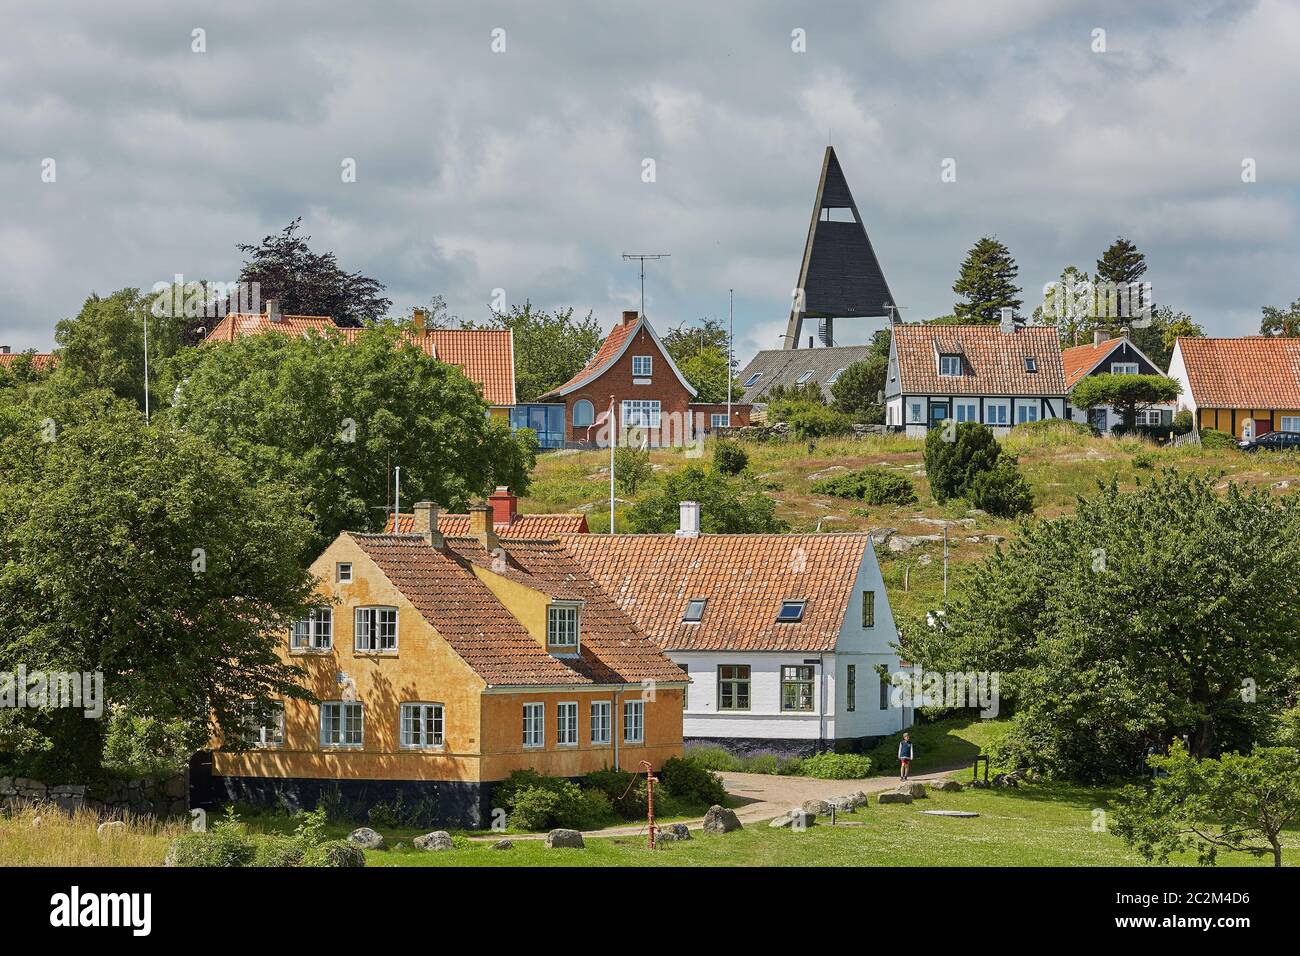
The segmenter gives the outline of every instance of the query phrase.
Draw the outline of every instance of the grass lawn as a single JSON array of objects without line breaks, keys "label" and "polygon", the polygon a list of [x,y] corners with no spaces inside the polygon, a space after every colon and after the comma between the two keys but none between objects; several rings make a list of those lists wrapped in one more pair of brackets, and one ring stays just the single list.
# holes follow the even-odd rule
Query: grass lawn
[{"label": "grass lawn", "polygon": [[[643,837],[588,839],[584,850],[547,850],[541,841],[514,840],[514,849],[498,852],[485,843],[475,843],[440,852],[367,851],[368,866],[1055,866],[1145,866],[1119,839],[1105,832],[1093,832],[1094,809],[1108,809],[1110,791],[1055,784],[1038,784],[1010,791],[968,791],[936,794],[910,805],[877,806],[874,799],[866,809],[839,819],[862,825],[835,827],[815,825],[802,833],[771,829],[764,822],[727,835],[695,833],[689,842],[668,844],[651,854]],[[1300,831],[1287,831],[1284,863],[1300,866]],[[1271,865],[1271,860],[1242,854],[1221,855],[1219,866]],[[933,817],[920,812],[927,809],[973,810],[982,816],[972,819]],[[1187,857],[1178,862],[1194,866],[1194,858]]]},{"label": "grass lawn", "polygon": [[[977,754],[981,753],[1010,729],[1010,722],[1005,720],[962,717],[925,724],[917,724],[908,729],[916,756],[912,765],[912,772],[919,774],[961,765],[969,767]],[[898,769],[897,752],[902,733],[900,732],[884,740],[867,754],[872,758],[872,776],[896,775]],[[971,776],[967,773],[954,776],[963,782],[968,781]]]}]

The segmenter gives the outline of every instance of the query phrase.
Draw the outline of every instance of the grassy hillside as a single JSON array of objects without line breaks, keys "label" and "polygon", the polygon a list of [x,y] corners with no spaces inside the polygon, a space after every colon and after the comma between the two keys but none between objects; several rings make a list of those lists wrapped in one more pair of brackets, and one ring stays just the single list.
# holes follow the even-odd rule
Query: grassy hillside
[{"label": "grassy hillside", "polygon": [[[1015,534],[1015,523],[968,512],[962,502],[940,506],[932,500],[923,467],[922,440],[890,435],[817,441],[812,451],[802,442],[747,444],[751,474],[778,503],[778,512],[796,532],[889,529],[908,537],[949,533],[950,572],[991,552],[997,540]],[[1162,448],[1138,438],[1114,439],[1082,436],[1066,428],[1014,429],[1003,444],[1016,457],[1035,495],[1036,515],[1053,516],[1073,510],[1077,496],[1091,494],[1099,482],[1117,478],[1122,487],[1133,487],[1143,475],[1163,466],[1210,473],[1248,485],[1270,487],[1277,494],[1300,489],[1300,455],[1269,453],[1247,455],[1234,449]],[[608,453],[563,451],[541,456],[529,496],[521,500],[520,509],[532,512],[586,512],[592,532],[608,531]],[[876,549],[895,613],[915,612],[931,606],[942,593],[942,542],[922,541],[902,552],[881,545]],[[894,469],[913,480],[919,500],[918,505],[863,508],[859,502],[811,494],[810,484],[817,479],[868,465]],[[650,455],[657,476],[683,467],[691,461],[683,449],[656,449]],[[634,497],[622,496],[616,503],[617,514],[625,514]],[[712,446],[706,446],[701,460],[707,462]]]}]

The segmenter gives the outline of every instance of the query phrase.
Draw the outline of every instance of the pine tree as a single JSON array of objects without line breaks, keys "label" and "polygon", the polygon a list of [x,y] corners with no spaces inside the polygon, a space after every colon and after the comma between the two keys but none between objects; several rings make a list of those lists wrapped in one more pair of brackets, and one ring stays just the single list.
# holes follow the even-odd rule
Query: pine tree
[{"label": "pine tree", "polygon": [[952,290],[964,299],[954,304],[954,315],[963,322],[975,324],[995,324],[999,322],[1002,308],[1018,309],[1021,305],[1020,290],[1015,281],[1019,268],[1006,246],[995,238],[986,236],[978,240],[963,261],[959,277]]},{"label": "pine tree", "polygon": [[1118,237],[1096,262],[1096,272],[1098,281],[1111,281],[1118,285],[1139,281],[1147,270],[1145,255],[1137,249],[1136,245],[1123,237]]}]

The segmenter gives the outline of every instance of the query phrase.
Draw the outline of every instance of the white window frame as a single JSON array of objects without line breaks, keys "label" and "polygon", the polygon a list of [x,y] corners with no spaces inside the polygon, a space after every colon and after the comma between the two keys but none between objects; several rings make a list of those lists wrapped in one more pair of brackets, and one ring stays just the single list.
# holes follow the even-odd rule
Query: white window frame
[{"label": "white window frame", "polygon": [[545,702],[528,702],[523,704],[522,712],[523,716],[523,747],[527,749],[539,749],[545,747]]},{"label": "white window frame", "polygon": [[557,703],[557,746],[576,747],[579,742],[579,730],[578,701],[562,701]]},{"label": "white window frame", "polygon": [[319,742],[322,749],[361,749],[364,745],[364,708],[360,702],[335,700],[321,702],[319,709]]},{"label": "white window frame", "polygon": [[1019,404],[1016,409],[1016,425],[1032,423],[1039,421],[1039,408],[1037,404]]},{"label": "white window frame", "polygon": [[939,355],[939,375],[942,377],[959,377],[962,373],[962,361],[960,355],[944,354]]},{"label": "white window frame", "polygon": [[907,403],[907,411],[908,415],[907,424],[923,424],[926,422],[925,411],[925,400],[917,401],[914,400]]},{"label": "white window frame", "polygon": [[729,427],[729,416],[725,413],[711,413],[710,420],[710,428]]},{"label": "white window frame", "polygon": [[[708,598],[693,598],[688,600],[687,605],[684,611],[681,620],[682,623],[700,623],[703,615],[707,608]],[[691,610],[695,605],[699,605],[699,613],[695,616],[691,616]]]},{"label": "white window frame", "polygon": [[1011,421],[1010,403],[1006,400],[985,400],[985,424],[1001,426],[1009,425]]},{"label": "white window frame", "polygon": [[623,707],[623,744],[642,744],[645,740],[645,705],[643,700],[626,700]]},{"label": "white window frame", "polygon": [[1161,423],[1161,412],[1159,408],[1146,408],[1135,411],[1135,425],[1146,427],[1158,427]]},{"label": "white window frame", "polygon": [[421,750],[442,749],[445,745],[445,705],[438,702],[402,702],[399,712],[399,737],[401,750]]},{"label": "white window frame", "polygon": [[653,355],[634,355],[632,358],[632,373],[635,378],[647,378],[652,376],[653,364]]},{"label": "white window frame", "polygon": [[660,400],[622,400],[621,405],[621,424],[624,429],[635,427],[654,429],[660,428],[662,409]]},{"label": "white window frame", "polygon": [[284,701],[272,701],[271,706],[271,724],[253,723],[258,719],[253,711],[254,707],[253,703],[249,701],[246,721],[248,730],[248,739],[254,747],[270,749],[284,746],[285,710]]},{"label": "white window frame", "polygon": [[[595,415],[594,405],[589,399],[580,399],[574,402],[571,412],[571,422],[574,427],[589,427],[594,423]],[[578,413],[580,408],[586,412],[585,420],[580,420]]]},{"label": "white window frame", "polygon": [[290,634],[290,650],[304,652],[324,652],[332,649],[332,608],[312,608],[308,617],[294,622]]},{"label": "white window frame", "polygon": [[833,385],[839,377],[847,368],[839,368],[829,377],[826,383],[828,385]]},{"label": "white window frame", "polygon": [[1289,432],[1300,432],[1300,416],[1280,416],[1278,431]]},{"label": "white window frame", "polygon": [[611,743],[612,707],[612,701],[606,700],[591,701],[590,708],[590,736],[592,745],[607,746]]},{"label": "white window frame", "polygon": [[[568,653],[578,653],[580,648],[581,630],[581,605],[575,602],[556,602],[547,605],[547,648],[559,648]],[[564,640],[556,640],[557,636]]]},{"label": "white window frame", "polygon": [[[977,400],[957,398],[953,403],[953,411],[955,420],[960,423],[965,422],[979,422],[979,404]],[[969,410],[964,418],[963,416],[963,410]]]},{"label": "white window frame", "polygon": [[399,617],[397,608],[393,606],[373,605],[365,605],[356,607],[354,614],[354,650],[358,653],[396,653],[399,645],[398,623]]},{"label": "white window frame", "polygon": [[336,565],[336,583],[351,583],[353,579],[353,566],[351,562],[338,562]]},{"label": "white window frame", "polygon": [[803,372],[797,379],[795,385],[804,385],[814,376],[815,370],[810,369]]},{"label": "white window frame", "polygon": [[1135,362],[1112,362],[1110,368],[1111,374],[1116,375],[1135,375],[1139,374],[1139,364]]}]

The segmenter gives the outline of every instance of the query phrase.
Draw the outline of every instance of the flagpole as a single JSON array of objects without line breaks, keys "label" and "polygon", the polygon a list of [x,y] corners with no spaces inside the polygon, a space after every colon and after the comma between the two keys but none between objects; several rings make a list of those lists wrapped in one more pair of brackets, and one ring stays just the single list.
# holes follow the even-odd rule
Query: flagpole
[{"label": "flagpole", "polygon": [[732,386],[731,363],[733,359],[734,339],[734,289],[729,290],[730,298],[727,360],[726,364],[727,384],[727,426],[732,426]]},{"label": "flagpole", "polygon": [[610,427],[610,534],[615,534],[615,459],[616,431],[617,427],[615,411],[615,397],[611,395],[609,411]]}]

